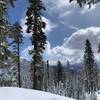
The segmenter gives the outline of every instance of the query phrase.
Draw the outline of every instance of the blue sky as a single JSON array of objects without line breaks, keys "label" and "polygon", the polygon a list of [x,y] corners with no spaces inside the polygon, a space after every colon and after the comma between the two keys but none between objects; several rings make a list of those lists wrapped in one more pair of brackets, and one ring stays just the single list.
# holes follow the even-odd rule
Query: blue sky
[{"label": "blue sky", "polygon": [[[68,60],[73,63],[79,63],[81,62],[83,58],[83,54],[85,41],[88,37],[89,38],[92,44],[96,59],[97,59],[98,62],[100,60],[100,56],[97,52],[97,45],[100,39],[100,20],[99,22],[100,16],[100,12],[99,14],[100,8],[100,4],[95,5],[90,9],[88,9],[88,6],[84,6],[83,8],[79,8],[79,6],[74,2],[70,4],[68,1],[69,0],[43,0],[43,2],[46,8],[46,11],[43,12],[43,19],[47,24],[46,30],[44,30],[46,33],[48,38],[45,52],[44,52],[43,56],[45,60],[49,59],[51,62],[52,63],[56,62],[58,60],[62,60],[60,61],[65,62]],[[23,46],[22,45],[21,54],[25,59],[29,59],[28,50],[31,49],[30,38],[29,40],[30,35],[29,35],[25,32],[26,26],[24,25],[25,21],[25,14],[27,6],[28,5],[27,0],[18,0],[18,1],[15,8],[10,8],[9,13],[10,19],[13,24],[15,21],[19,21],[21,24],[23,28],[23,33],[25,37],[24,42],[25,42]]]},{"label": "blue sky", "polygon": [[12,8],[12,6],[9,10],[9,16],[12,23],[16,22],[14,21],[19,21],[20,23],[21,18],[25,16],[25,11],[27,7],[27,3],[28,5],[27,0],[17,0],[19,1],[14,4],[16,5],[15,8]]}]

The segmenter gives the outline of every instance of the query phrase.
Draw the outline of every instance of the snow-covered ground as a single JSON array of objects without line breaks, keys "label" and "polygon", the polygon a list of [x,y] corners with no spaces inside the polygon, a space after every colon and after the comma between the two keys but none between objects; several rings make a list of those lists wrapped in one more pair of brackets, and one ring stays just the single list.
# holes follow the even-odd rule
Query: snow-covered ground
[{"label": "snow-covered ground", "polygon": [[86,99],[84,100],[100,100],[100,91],[98,91],[98,92],[90,94],[86,94]]},{"label": "snow-covered ground", "polygon": [[99,90],[96,94],[97,96],[97,100],[100,100],[100,92]]},{"label": "snow-covered ground", "polygon": [[52,94],[51,93],[47,93],[45,92],[39,91],[28,89],[17,88],[11,87],[1,87],[0,90],[0,100],[76,100],[74,99],[73,99],[61,96]]}]

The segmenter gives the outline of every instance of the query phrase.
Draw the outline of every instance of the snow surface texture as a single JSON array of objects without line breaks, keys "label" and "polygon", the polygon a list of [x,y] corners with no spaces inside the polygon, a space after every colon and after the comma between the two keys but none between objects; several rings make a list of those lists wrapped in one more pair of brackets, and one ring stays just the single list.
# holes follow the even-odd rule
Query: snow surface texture
[{"label": "snow surface texture", "polygon": [[100,89],[97,93],[96,91],[97,100],[100,100]]},{"label": "snow surface texture", "polygon": [[61,96],[55,95],[53,94],[40,91],[28,89],[17,88],[11,87],[1,87],[0,90],[0,100],[76,100],[74,99],[73,99]]},{"label": "snow surface texture", "polygon": [[98,92],[91,94],[86,94],[86,99],[84,100],[100,100],[100,89]]}]

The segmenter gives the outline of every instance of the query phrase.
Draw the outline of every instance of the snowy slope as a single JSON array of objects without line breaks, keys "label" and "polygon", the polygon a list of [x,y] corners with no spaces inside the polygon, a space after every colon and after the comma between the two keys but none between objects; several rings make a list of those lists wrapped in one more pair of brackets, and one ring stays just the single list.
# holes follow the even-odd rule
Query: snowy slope
[{"label": "snowy slope", "polygon": [[76,99],[72,99],[65,97],[52,94],[40,91],[33,90],[27,89],[16,88],[10,87],[1,87],[0,90],[0,100],[74,100]]}]

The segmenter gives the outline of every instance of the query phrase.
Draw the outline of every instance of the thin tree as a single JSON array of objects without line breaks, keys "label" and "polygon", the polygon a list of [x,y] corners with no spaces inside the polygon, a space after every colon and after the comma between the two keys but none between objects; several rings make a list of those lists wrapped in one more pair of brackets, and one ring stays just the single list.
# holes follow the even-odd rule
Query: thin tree
[{"label": "thin tree", "polygon": [[21,34],[22,32],[22,28],[18,22],[17,22],[13,25],[12,29],[13,27],[12,31],[13,35],[12,33],[13,37],[13,39],[14,39],[12,43],[13,45],[14,52],[17,58],[17,62],[18,74],[18,86],[21,87],[21,81],[20,68],[20,47],[23,42],[23,35]]},{"label": "thin tree", "polygon": [[33,84],[33,88],[36,89],[42,90],[43,78],[43,67],[41,66],[42,54],[45,48],[46,40],[46,36],[44,32],[43,31],[43,27],[44,29],[46,25],[45,22],[42,21],[41,15],[41,11],[46,9],[44,8],[41,0],[29,0],[29,6],[26,14],[27,16],[27,21],[26,25],[28,26],[27,31],[28,33],[32,33],[31,42],[34,47],[31,53],[32,55],[32,59],[33,59],[31,67],[32,72]]},{"label": "thin tree", "polygon": [[47,60],[47,76],[48,86],[49,84],[49,74],[50,76],[49,71],[50,67],[49,64],[49,60]]},{"label": "thin tree", "polygon": [[68,60],[67,62],[67,66],[66,79],[67,91],[67,96],[72,97],[73,95],[74,90],[72,89],[74,89],[73,86],[73,78],[71,68],[70,62]]},{"label": "thin tree", "polygon": [[84,59],[85,75],[85,91],[90,94],[91,93],[97,90],[97,71],[96,67],[97,69],[95,62],[93,52],[91,46],[91,45],[88,39],[87,38],[85,46]]}]

